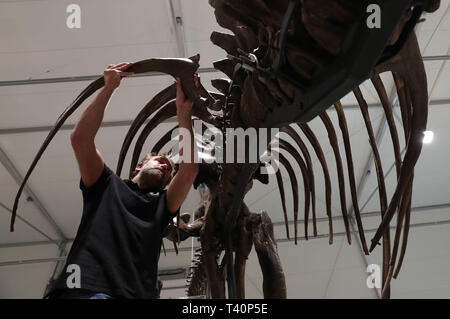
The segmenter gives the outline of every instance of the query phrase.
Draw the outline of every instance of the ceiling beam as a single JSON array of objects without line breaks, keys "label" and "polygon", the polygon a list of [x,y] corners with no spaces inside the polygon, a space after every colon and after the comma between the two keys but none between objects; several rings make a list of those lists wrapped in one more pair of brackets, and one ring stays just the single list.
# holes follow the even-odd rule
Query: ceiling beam
[{"label": "ceiling beam", "polygon": [[[39,198],[31,188],[29,185],[25,185],[24,190],[35,205],[44,218],[48,221],[57,233],[60,238],[64,240],[68,238],[57,224],[53,218]],[[13,163],[6,154],[0,146],[0,161],[5,168],[19,186],[23,180],[23,176],[19,172]]]},{"label": "ceiling beam", "polygon": [[[85,76],[59,77],[52,78],[32,79],[22,80],[4,81],[0,81],[0,87],[5,86],[18,86],[25,85],[44,84],[61,83],[91,81],[98,79],[102,75],[89,75]],[[169,76],[168,74],[157,72],[148,72],[146,73],[136,74],[126,77],[129,78],[145,77],[160,76]],[[211,73],[220,73],[222,72],[213,68],[199,68],[197,72],[198,74]]]},{"label": "ceiling beam", "polygon": [[[49,132],[53,128],[52,124],[47,126],[42,126],[22,127],[12,128],[0,129],[0,135],[15,134],[30,133],[45,132]],[[115,127],[130,126],[133,121],[131,120],[124,120],[120,121],[106,121],[102,122],[101,127]],[[450,99],[445,99],[441,100],[430,101],[429,106],[439,106],[450,105]],[[75,124],[65,124],[58,130],[61,131],[73,130]],[[344,110],[351,109],[359,109],[359,105],[343,105]],[[382,105],[377,103],[375,104],[368,104],[369,108],[382,107]],[[165,123],[176,123],[176,118],[172,118],[165,121]],[[327,110],[334,112],[334,108],[331,107]],[[145,120],[147,121],[143,124],[147,124],[149,120]]]},{"label": "ceiling beam", "polygon": [[[0,81],[0,87],[7,86],[15,86],[26,85],[41,84],[64,83],[72,82],[89,81],[94,81],[102,75],[86,75],[84,76],[79,76],[57,77],[52,78],[32,79],[20,80],[4,81]],[[166,76],[168,75],[163,73],[157,72],[146,72],[148,73],[136,74],[128,77],[131,78],[141,77],[162,76]],[[439,56],[429,56],[423,57],[423,61],[431,61],[448,60],[450,59],[450,55],[443,55]],[[207,73],[222,73],[214,68],[199,68],[197,74]]]},{"label": "ceiling beam", "polygon": [[60,240],[58,241],[50,239],[51,240],[41,241],[30,241],[22,242],[2,243],[0,245],[0,249],[5,248],[26,247],[33,246],[50,245],[55,244],[59,247],[62,244],[66,242],[68,243],[73,241],[73,239],[69,239],[66,241]]},{"label": "ceiling beam", "polygon": [[[50,240],[50,242],[46,241],[46,243],[52,243],[57,245],[58,247],[61,243],[61,241],[58,241],[53,239],[45,233],[28,221],[19,215],[17,213],[17,219],[23,222],[34,230],[36,231],[46,238]],[[12,214],[12,210],[1,202],[0,203],[0,207],[5,208],[3,209],[7,211],[11,214]],[[0,247],[1,249],[1,244]]]},{"label": "ceiling beam", "polygon": [[[21,247],[32,246],[46,245],[53,244],[53,241],[33,241],[31,242],[26,242],[4,243],[0,244],[0,249],[3,248]],[[411,208],[411,212],[422,212],[426,211],[439,209],[450,208],[450,203],[443,203],[443,204],[420,206]],[[380,211],[372,211],[365,213],[361,214],[363,218],[369,218],[375,216],[380,216]],[[322,218],[317,218],[317,222],[328,222],[329,218],[327,216]],[[57,241],[58,246],[63,243],[68,243],[73,242],[74,238],[63,241]],[[276,227],[285,225],[284,221],[278,221],[280,222],[275,222],[272,224]],[[183,248],[179,248],[179,251],[191,251],[192,247],[185,247]],[[341,220],[342,216],[337,215],[333,215],[332,218],[334,220]],[[173,249],[166,249],[167,252],[176,251]],[[294,220],[290,220],[288,224],[294,224]],[[304,220],[299,219],[298,223],[304,222]]]},{"label": "ceiling beam", "polygon": [[448,53],[447,55],[435,56],[429,56],[423,57],[423,61],[435,61],[444,60],[448,60],[450,59],[450,55]]},{"label": "ceiling beam", "polygon": [[[440,80],[445,68],[447,61],[448,60],[444,60],[441,65],[437,75],[434,81],[428,96],[428,101],[432,101],[431,100],[433,93],[435,93],[435,88],[436,88],[439,81]],[[449,45],[447,52],[447,54],[450,54],[450,47]],[[450,6],[449,7],[450,9]]]},{"label": "ceiling beam", "polygon": [[[42,263],[56,262],[65,260],[66,257],[52,257],[54,258],[31,259],[19,260],[0,262],[0,267],[5,266],[9,266],[29,264]],[[450,220],[444,220],[440,221],[426,222],[411,224],[409,228],[419,228],[424,227],[445,225],[450,224]],[[329,233],[326,233],[315,236],[309,236],[308,240],[320,239],[329,237]],[[276,240],[277,243],[294,242],[294,239],[281,238]],[[334,237],[339,237],[348,235],[345,231],[343,232],[338,232],[333,234]],[[190,251],[193,249],[190,247],[185,247],[181,248],[178,248],[178,251]],[[368,229],[364,232],[377,232],[377,227],[372,229]],[[355,236],[359,233],[356,229],[355,231],[350,232]],[[175,252],[175,249],[167,249],[166,252]],[[397,226],[390,226],[390,230],[395,230]],[[301,240],[307,239],[303,236],[299,236],[298,239]]]}]

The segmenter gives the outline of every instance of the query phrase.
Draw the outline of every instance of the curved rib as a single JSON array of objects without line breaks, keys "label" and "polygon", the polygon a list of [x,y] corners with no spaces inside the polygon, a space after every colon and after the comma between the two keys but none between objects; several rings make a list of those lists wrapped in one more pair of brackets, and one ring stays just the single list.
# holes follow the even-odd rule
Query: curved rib
[{"label": "curved rib", "polygon": [[170,101],[174,99],[176,94],[176,87],[174,83],[160,92],[147,103],[142,109],[133,121],[126,135],[121,148],[119,155],[116,173],[119,177],[120,176],[125,158],[132,141],[136,134],[147,118],[148,118],[157,110],[163,105]]},{"label": "curved rib", "polygon": [[[187,59],[147,59],[135,63],[124,71],[133,72],[137,74],[148,72],[159,72],[166,73],[181,79],[183,87],[187,96],[193,100],[197,99],[193,75],[199,66],[198,61],[194,61]],[[47,147],[60,128],[66,120],[81,104],[84,101],[96,91],[105,85],[103,76],[90,83],[64,111],[59,117],[38,151],[27,172],[18,191],[14,202],[11,219],[10,228],[10,232],[14,231],[14,226],[18,205],[23,189],[31,174]],[[213,99],[209,99],[212,104]]]},{"label": "curved rib", "polygon": [[348,218],[347,213],[346,201],[345,192],[345,184],[342,164],[342,160],[340,154],[339,147],[337,141],[337,137],[332,123],[326,111],[325,111],[318,115],[324,124],[328,133],[329,140],[332,147],[336,162],[338,178],[340,198],[341,208],[345,226],[346,230],[347,238],[348,243],[351,244],[351,235],[350,231]]},{"label": "curved rib", "polygon": [[399,139],[392,111],[392,106],[387,95],[384,85],[379,75],[377,73],[371,80],[377,92],[384,110],[390,133],[393,145],[395,159],[397,178],[399,177],[401,168],[401,161],[400,146]]},{"label": "curved rib", "polygon": [[[312,204],[313,224],[313,228],[314,236],[317,236],[316,214],[315,203],[315,188],[313,167],[310,155],[308,150],[306,146],[300,137],[294,129],[290,126],[284,126],[280,131],[285,133],[289,135],[296,143],[299,147],[305,159],[308,174],[309,182],[308,181]],[[305,226],[304,224],[305,232],[305,239],[308,239],[309,210],[305,212]]]},{"label": "curved rib", "polygon": [[354,210],[355,217],[358,227],[359,234],[363,250],[367,256],[369,254],[364,233],[362,222],[359,209],[357,195],[355,180],[354,168],[350,141],[347,124],[344,112],[340,100],[334,104],[338,116],[339,124],[343,138],[346,155],[347,164],[352,202]]},{"label": "curved rib", "polygon": [[[151,101],[146,104],[136,117],[129,129],[122,145],[119,156],[116,172],[117,175],[120,176],[126,156],[132,141],[136,134],[147,118],[148,118],[163,105],[176,97],[176,86],[173,84],[157,94]],[[202,103],[196,102],[193,108],[193,113],[200,115],[204,121],[215,124],[215,118],[204,108]],[[204,90],[214,98],[220,96],[216,93],[210,92],[205,90],[201,84],[198,91],[205,96]],[[215,111],[218,106],[220,110],[220,102],[218,99],[211,107]]]},{"label": "curved rib", "polygon": [[411,100],[413,108],[412,116],[410,126],[410,132],[407,145],[407,149],[404,157],[401,171],[396,188],[388,208],[378,229],[372,240],[372,245],[369,251],[373,250],[383,234],[389,227],[389,223],[392,218],[399,203],[408,186],[409,180],[412,176],[415,165],[420,155],[422,147],[423,133],[426,129],[428,110],[428,100],[426,75],[415,35],[416,34],[412,33],[401,52],[400,56],[401,60],[396,64],[392,66],[392,70],[398,73],[404,80],[409,92],[415,92],[411,96]]},{"label": "curved rib", "polygon": [[[302,175],[304,187],[304,191],[305,207],[304,206],[305,213],[305,217],[309,211],[310,203],[310,197],[309,176],[308,171],[305,163],[298,152],[291,144],[281,139],[279,141],[280,148],[284,149],[290,153],[294,158],[300,167]],[[297,229],[297,220],[295,223],[295,235],[297,239],[298,230]],[[306,218],[305,221],[306,223]]]},{"label": "curved rib", "polygon": [[213,87],[223,94],[228,94],[230,88],[231,80],[227,79],[219,78],[220,79],[215,79],[211,80],[211,83]]},{"label": "curved rib", "polygon": [[[386,190],[383,171],[378,149],[376,145],[375,139],[368,111],[368,107],[366,102],[358,86],[353,91],[361,110],[369,137],[369,141],[373,152],[376,170],[379,189],[379,196],[380,202],[382,219],[384,217],[386,212],[387,206],[387,199]],[[387,228],[383,234],[383,282],[385,282],[389,265],[388,265],[390,258],[390,237],[389,228]],[[373,248],[371,246],[370,252]],[[373,240],[372,243],[373,246]]]},{"label": "curved rib", "polygon": [[[164,121],[176,115],[176,102],[177,101],[173,100],[168,103],[159,110],[146,125],[140,134],[136,142],[131,162],[130,167],[129,175],[131,175],[135,168],[139,160],[140,155],[144,144],[147,138],[153,129]],[[200,110],[193,108],[192,111],[192,115],[204,121],[205,120],[202,116],[205,114]]]},{"label": "curved rib", "polygon": [[134,171],[136,166],[139,161],[140,153],[141,155],[142,148],[148,136],[155,127],[164,121],[176,115],[176,105],[175,101],[172,101],[162,107],[147,124],[142,131],[137,140],[135,146],[131,162],[130,167],[129,175],[131,176],[133,171]]},{"label": "curved rib", "polygon": [[329,244],[333,244],[333,229],[331,209],[331,181],[326,161],[322,148],[315,135],[308,125],[307,123],[296,123],[303,132],[308,139],[314,149],[322,167],[325,183],[325,187],[326,207],[329,224]]},{"label": "curved rib", "polygon": [[153,146],[152,151],[152,152],[157,153],[161,152],[160,151],[171,139],[173,131],[177,129],[178,128],[178,124],[171,129]]},{"label": "curved rib", "polygon": [[297,244],[297,230],[298,208],[298,185],[294,170],[293,169],[289,162],[280,151],[279,156],[279,160],[281,164],[285,167],[288,172],[289,177],[290,177],[293,195],[294,207],[294,213],[295,233],[295,244]]},{"label": "curved rib", "polygon": [[279,168],[277,171],[276,169],[276,174],[277,182],[281,200],[284,218],[286,229],[287,238],[290,240],[289,229],[289,224],[287,215],[286,204],[284,187],[283,182]]},{"label": "curved rib", "polygon": [[397,262],[397,267],[394,273],[393,277],[396,279],[401,268],[405,254],[406,250],[409,232],[410,222],[411,209],[412,189],[412,183],[414,176],[414,174],[411,178],[411,186],[409,186],[408,194],[409,196],[405,213],[405,218],[403,234],[402,239],[402,244],[401,251],[398,263]]},{"label": "curved rib", "polygon": [[410,104],[408,103],[408,99],[406,95],[407,94],[405,85],[403,80],[394,72],[392,72],[399,102],[404,130],[405,136],[405,145],[407,141],[409,133],[409,125],[411,112],[410,109]]},{"label": "curved rib", "polygon": [[386,280],[385,281],[383,290],[381,295],[384,300],[389,295],[390,283],[392,278],[396,260],[398,251],[399,244],[403,221],[409,206],[411,198],[412,192],[411,193],[412,187],[412,179],[408,187],[408,192],[404,194],[397,216],[397,224],[394,239],[393,247],[391,257],[389,264],[389,268]]}]

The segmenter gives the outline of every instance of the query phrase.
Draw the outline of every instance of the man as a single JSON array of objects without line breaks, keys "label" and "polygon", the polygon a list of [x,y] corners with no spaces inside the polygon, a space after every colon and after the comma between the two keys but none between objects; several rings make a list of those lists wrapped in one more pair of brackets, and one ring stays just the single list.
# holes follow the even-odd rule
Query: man
[{"label": "man", "polygon": [[[159,298],[157,270],[163,231],[183,203],[197,174],[198,166],[193,160],[181,162],[177,174],[173,177],[173,163],[165,156],[147,155],[136,167],[132,180],[122,180],[107,167],[95,145],[94,140],[103,118],[104,111],[111,96],[120,83],[122,77],[133,74],[125,71],[132,63],[121,63],[117,65],[109,65],[104,72],[105,86],[87,107],[75,127],[71,135],[71,141],[81,175],[80,187],[83,195],[83,214],[77,234],[70,251],[64,268],[48,296],[50,298]],[[194,142],[192,130],[191,115],[193,102],[185,97],[179,78],[177,81],[176,107],[179,127],[190,131],[192,139],[180,138],[180,156],[183,149],[194,153]],[[194,79],[198,87],[198,77]]]}]

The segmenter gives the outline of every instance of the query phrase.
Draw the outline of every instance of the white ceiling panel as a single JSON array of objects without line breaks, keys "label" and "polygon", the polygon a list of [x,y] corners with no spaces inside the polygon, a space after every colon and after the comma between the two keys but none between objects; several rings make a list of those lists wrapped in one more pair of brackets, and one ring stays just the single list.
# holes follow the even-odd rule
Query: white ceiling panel
[{"label": "white ceiling panel", "polygon": [[[96,1],[77,1],[81,8],[81,29],[69,29],[66,25],[68,1],[44,0],[40,1],[0,1],[0,81],[6,81],[94,75],[100,75],[108,64],[158,57],[177,57],[179,47],[168,0]],[[324,237],[299,242],[287,241],[283,214],[275,176],[271,176],[268,186],[257,181],[244,199],[252,212],[266,210],[274,223],[280,256],[287,280],[289,298],[374,298],[375,291],[365,288],[366,263],[381,263],[379,248],[366,258],[361,257],[357,234],[352,234],[353,244],[349,246],[343,233],[345,228],[341,218],[333,218],[334,244],[329,246],[324,181],[321,167],[313,149],[301,131],[297,130],[311,154],[315,176],[316,204],[318,233]],[[77,82],[30,85],[0,86],[0,146],[5,152],[23,176],[49,130],[35,127],[52,126],[62,112],[90,82]],[[442,223],[449,219],[448,207],[425,211],[412,211],[412,223],[434,223],[439,226],[412,227],[404,268],[398,280],[393,282],[393,297],[449,297],[450,283],[445,279],[450,260],[447,246],[449,226]],[[29,185],[68,238],[74,238],[80,220],[82,207],[78,170],[69,141],[70,130],[63,130],[56,135],[29,180]],[[424,147],[415,171],[413,206],[448,204],[450,196],[448,165],[450,156],[446,142],[450,139],[448,127],[450,104],[430,105],[428,129],[435,132],[434,141]],[[224,58],[227,53],[209,41],[212,31],[229,32],[217,25],[212,8],[207,1],[181,0],[181,8],[183,45],[187,56],[201,53],[200,66],[209,69],[213,62]],[[104,122],[131,121],[151,98],[174,80],[168,76],[150,76],[125,79],[114,95],[105,113]],[[0,267],[0,298],[40,298],[56,263],[49,263]],[[450,41],[450,0],[443,0],[437,12],[425,15],[426,20],[417,27],[420,47],[424,56],[447,55]],[[350,137],[357,186],[364,173],[364,167],[371,151],[366,130],[359,107],[345,108]],[[129,126],[102,127],[95,141],[108,166],[115,171],[119,151]],[[341,217],[341,211],[335,160],[324,125],[318,118],[309,123],[324,151],[332,182],[332,215]],[[0,206],[0,243],[43,241],[47,238],[18,219],[15,233],[9,233],[10,212]],[[429,89],[433,100],[449,99],[450,68],[448,62],[439,76],[443,61],[425,61]],[[58,257],[55,244],[22,248],[0,248],[1,261]],[[59,239],[58,234],[24,193],[17,213],[53,239]],[[262,276],[254,250],[247,261],[247,297],[262,298]],[[175,255],[172,243],[164,239],[167,255],[161,254],[160,268],[186,267],[190,264],[192,251],[186,249]],[[6,170],[0,165],[0,203],[11,209],[18,185]],[[336,130],[343,164],[347,207],[351,206],[345,150],[335,111],[331,107],[328,113]],[[290,235],[294,237],[292,189],[289,177],[282,168]],[[394,161],[391,139],[387,130],[379,148],[385,173]],[[177,123],[173,119],[158,127],[149,137],[143,148],[141,158],[166,131]],[[299,221],[304,219],[303,183],[300,169],[291,156],[286,155],[295,170],[299,191]],[[368,104],[378,105],[380,100],[369,80],[359,86]],[[192,213],[200,201],[199,193],[192,189],[181,211]],[[363,204],[376,185],[375,167],[360,197],[359,205]],[[381,107],[368,108],[375,133],[381,123],[383,112]],[[363,215],[364,228],[373,229],[379,226],[380,215]],[[203,84],[211,91],[210,79],[227,77],[217,72],[201,74]],[[380,208],[376,193],[363,212],[376,212]],[[92,97],[67,120],[66,124],[75,124]],[[386,179],[389,198],[396,184],[395,170]],[[389,97],[392,90],[392,75],[386,73],[381,75]],[[121,178],[127,177],[135,138],[123,167]],[[352,93],[342,98],[343,106],[358,105]],[[181,296],[183,289],[165,290],[164,297]],[[36,132],[11,134],[4,130],[34,128]],[[396,120],[401,146],[404,142],[400,122]],[[298,236],[304,236],[304,222],[298,222]],[[190,239],[180,245],[185,248],[193,244]],[[309,234],[313,233],[311,212]],[[368,241],[373,234],[369,232],[365,236]],[[172,281],[166,287],[180,284]]]},{"label": "white ceiling panel", "polygon": [[171,26],[168,22],[168,2],[161,0],[148,2],[140,0],[130,1],[97,1],[82,1],[77,3],[81,9],[81,29],[71,29],[66,26],[66,20],[69,14],[65,11],[70,2],[49,0],[34,2],[4,2],[0,4],[0,37],[2,41],[0,71],[0,80],[14,80],[60,76],[90,75],[100,71],[99,67],[124,60],[131,61],[160,56],[170,56],[175,54],[175,40]]},{"label": "white ceiling panel", "polygon": [[11,210],[13,206],[15,195],[19,187],[19,186],[3,166],[1,166],[0,183],[1,187],[0,196],[0,202],[6,207],[0,207],[0,214],[2,229],[0,233],[0,243],[17,242],[25,242],[39,240],[47,240],[49,239],[18,218],[21,217],[36,227],[42,232],[53,239],[59,239],[59,235],[33,202],[27,200],[28,194],[24,193],[19,203],[18,215],[16,219],[15,230],[14,232],[10,232],[9,228],[11,216]]},{"label": "white ceiling panel", "polygon": [[[32,85],[9,88],[4,86],[0,92],[0,99],[2,107],[2,116],[0,120],[0,126],[2,129],[9,128],[17,128],[54,125],[57,119],[67,107],[71,104],[84,88],[88,86],[90,82],[73,82],[67,83]],[[156,76],[154,77],[139,77],[122,80],[120,87],[115,91],[105,112],[104,121],[110,121],[133,120],[138,113],[156,94],[167,86],[173,83],[171,79],[167,76]],[[99,90],[88,99],[66,120],[65,124],[73,124],[77,122],[81,114],[86,108],[90,101],[97,95]]]},{"label": "white ceiling panel", "polygon": [[[432,99],[435,100],[449,100],[450,98],[450,88],[449,84],[450,80],[450,63],[446,61],[441,74],[438,80],[435,85],[434,91],[432,93]],[[450,44],[450,40],[449,38],[449,42]]]}]

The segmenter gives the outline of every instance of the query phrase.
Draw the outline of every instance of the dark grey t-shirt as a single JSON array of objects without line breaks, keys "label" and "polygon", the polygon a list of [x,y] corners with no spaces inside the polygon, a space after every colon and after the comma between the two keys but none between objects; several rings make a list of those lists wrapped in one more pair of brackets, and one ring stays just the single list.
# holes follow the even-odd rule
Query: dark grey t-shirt
[{"label": "dark grey t-shirt", "polygon": [[[135,183],[129,180],[123,180],[114,173],[105,165],[103,173],[99,179],[93,186],[86,188],[80,180],[80,186],[83,196],[83,213],[81,222],[75,239],[62,272],[49,295],[59,294],[62,290],[67,290],[67,277],[74,273],[73,266],[68,271],[67,267],[72,264],[79,266],[80,274],[80,289],[109,294],[114,297],[131,298],[158,298],[157,279],[157,269],[163,232],[173,216],[166,208],[166,191],[145,193],[141,191]],[[73,276],[69,279],[73,281]]]}]

